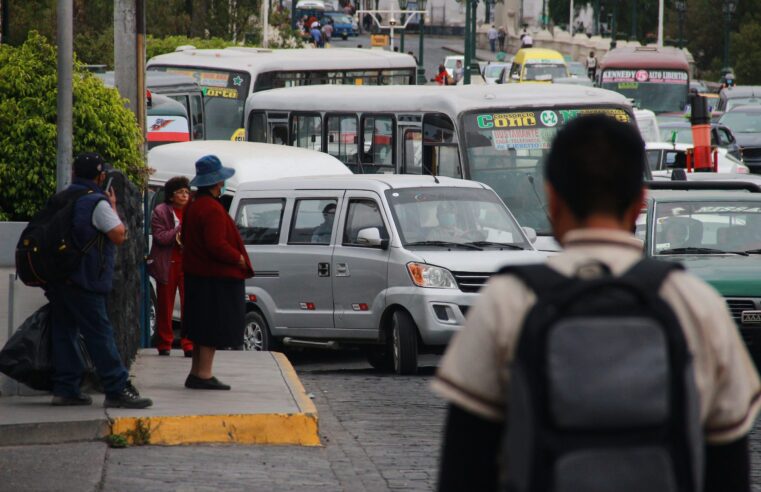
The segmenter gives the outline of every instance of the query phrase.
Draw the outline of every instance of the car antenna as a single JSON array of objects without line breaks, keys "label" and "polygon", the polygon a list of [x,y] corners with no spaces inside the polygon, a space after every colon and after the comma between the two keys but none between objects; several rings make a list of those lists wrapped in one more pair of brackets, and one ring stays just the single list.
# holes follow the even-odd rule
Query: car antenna
[{"label": "car antenna", "polygon": [[436,175],[434,174],[432,174],[432,178],[433,177],[436,184],[440,184],[440,183]]}]

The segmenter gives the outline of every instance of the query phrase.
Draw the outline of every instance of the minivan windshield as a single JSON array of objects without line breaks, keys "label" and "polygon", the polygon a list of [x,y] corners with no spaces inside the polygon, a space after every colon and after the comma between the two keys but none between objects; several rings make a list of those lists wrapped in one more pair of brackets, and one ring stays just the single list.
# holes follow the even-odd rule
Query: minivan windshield
[{"label": "minivan windshield", "polygon": [[471,179],[487,184],[499,195],[521,225],[533,228],[539,235],[551,235],[551,229],[545,209],[543,163],[553,139],[559,128],[572,119],[585,114],[600,113],[606,114],[624,122],[632,122],[630,115],[622,109],[612,108],[570,108],[563,108],[522,110],[518,109],[497,108],[467,113],[462,118],[462,126],[465,136],[466,155]]},{"label": "minivan windshield", "polygon": [[386,195],[402,242],[406,247],[437,248],[460,247],[464,249],[531,249],[517,223],[497,196],[490,190],[478,188],[442,187],[407,188],[387,190]]}]

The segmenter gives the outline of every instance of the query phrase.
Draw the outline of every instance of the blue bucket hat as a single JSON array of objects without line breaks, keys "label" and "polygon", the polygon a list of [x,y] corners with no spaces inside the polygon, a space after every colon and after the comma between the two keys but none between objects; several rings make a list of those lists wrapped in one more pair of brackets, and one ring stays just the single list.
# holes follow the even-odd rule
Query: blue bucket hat
[{"label": "blue bucket hat", "polygon": [[196,175],[190,183],[191,186],[198,187],[202,187],[211,186],[217,183],[225,181],[235,174],[235,169],[224,167],[218,157],[214,155],[207,155],[202,157],[195,163]]}]

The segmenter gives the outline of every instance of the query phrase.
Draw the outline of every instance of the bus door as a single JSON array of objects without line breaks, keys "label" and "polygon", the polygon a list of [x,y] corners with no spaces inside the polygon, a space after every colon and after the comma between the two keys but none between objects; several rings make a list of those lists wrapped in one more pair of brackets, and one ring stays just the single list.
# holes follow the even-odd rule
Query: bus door
[{"label": "bus door", "polygon": [[272,112],[268,112],[267,116],[268,142],[279,145],[288,145],[288,113]]},{"label": "bus door", "polygon": [[463,174],[454,124],[451,118],[443,113],[428,113],[423,116],[423,164],[422,174],[426,174],[459,178],[463,178]]},{"label": "bus door", "polygon": [[396,172],[400,174],[422,174],[422,115],[417,115],[401,114],[397,116],[396,141],[396,160],[395,164]]}]

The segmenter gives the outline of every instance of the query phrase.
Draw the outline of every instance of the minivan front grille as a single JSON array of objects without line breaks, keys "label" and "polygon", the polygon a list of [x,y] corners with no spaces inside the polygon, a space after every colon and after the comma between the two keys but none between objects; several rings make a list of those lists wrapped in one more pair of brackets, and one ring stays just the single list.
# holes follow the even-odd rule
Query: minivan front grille
[{"label": "minivan front grille", "polygon": [[742,314],[743,311],[754,310],[758,310],[756,302],[752,299],[727,299],[726,302],[729,309],[734,320],[737,324],[741,324]]},{"label": "minivan front grille", "polygon": [[478,292],[488,280],[493,273],[489,272],[452,272],[460,290],[464,292]]},{"label": "minivan front grille", "polygon": [[761,147],[743,147],[742,151],[743,159],[751,161],[757,161],[761,160]]}]

